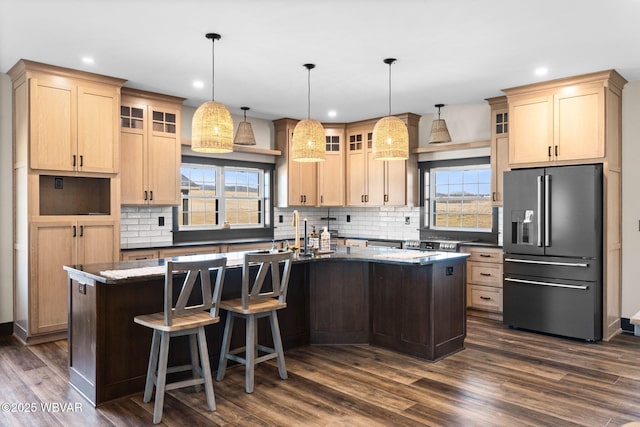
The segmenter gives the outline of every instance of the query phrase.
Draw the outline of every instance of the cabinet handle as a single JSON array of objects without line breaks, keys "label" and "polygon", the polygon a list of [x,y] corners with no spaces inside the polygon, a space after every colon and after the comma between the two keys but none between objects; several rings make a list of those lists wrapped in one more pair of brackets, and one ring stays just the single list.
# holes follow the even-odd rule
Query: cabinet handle
[{"label": "cabinet handle", "polygon": [[496,192],[492,192],[492,201],[496,201],[497,200],[496,197]]},{"label": "cabinet handle", "polygon": [[492,256],[489,254],[479,254],[480,257],[489,258]]},{"label": "cabinet handle", "polygon": [[148,192],[146,189],[144,192],[144,199],[145,201],[148,200]]},{"label": "cabinet handle", "polygon": [[488,273],[481,272],[480,274],[481,276],[485,276],[490,277],[491,275],[492,274]]},{"label": "cabinet handle", "polygon": [[152,202],[153,198],[153,192],[151,189],[150,194],[150,199]]},{"label": "cabinet handle", "polygon": [[80,167],[83,167],[83,155],[78,156],[80,157]]},{"label": "cabinet handle", "polygon": [[73,227],[73,233],[72,237],[74,237],[75,238],[77,234],[76,232],[76,228],[77,228],[75,225],[71,227]]},{"label": "cabinet handle", "polygon": [[389,198],[387,194],[385,194],[384,197],[384,201],[386,204],[389,200]]},{"label": "cabinet handle", "polygon": [[84,226],[82,225],[80,225],[80,237],[83,237]]},{"label": "cabinet handle", "polygon": [[365,202],[369,203],[368,202],[368,195],[365,195]]},{"label": "cabinet handle", "polygon": [[320,199],[320,203],[323,203],[323,195],[321,195]]},{"label": "cabinet handle", "polygon": [[548,157],[550,158],[552,157],[551,146],[548,146]]},{"label": "cabinet handle", "polygon": [[71,157],[73,157],[72,164],[73,167],[77,166],[76,165],[76,156],[75,154]]},{"label": "cabinet handle", "polygon": [[361,202],[364,203],[364,195],[361,195]]},{"label": "cabinet handle", "polygon": [[558,145],[555,145],[554,149],[555,153],[555,157],[558,157]]},{"label": "cabinet handle", "polygon": [[491,297],[481,296],[480,295],[480,299],[485,300],[491,300]]}]

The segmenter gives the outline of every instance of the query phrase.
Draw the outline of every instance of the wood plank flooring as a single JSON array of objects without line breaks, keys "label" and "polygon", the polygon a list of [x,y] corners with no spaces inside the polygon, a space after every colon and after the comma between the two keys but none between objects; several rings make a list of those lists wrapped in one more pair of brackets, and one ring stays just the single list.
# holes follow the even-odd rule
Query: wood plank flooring
[{"label": "wood plank flooring", "polygon": [[[275,363],[263,364],[256,369],[256,389],[250,396],[244,392],[244,368],[230,368],[223,382],[214,382],[217,410],[208,413],[203,392],[197,393],[191,388],[172,391],[166,396],[162,426],[220,425],[224,426],[614,426],[640,420],[640,338],[622,334],[609,342],[589,343],[509,329],[496,321],[469,316],[466,349],[434,364],[372,346],[308,346],[285,352],[289,380],[279,380]],[[66,341],[23,347],[10,340],[0,342],[0,426],[133,426],[152,425],[153,402],[144,404],[140,393],[110,402],[95,409],[68,385]]]}]

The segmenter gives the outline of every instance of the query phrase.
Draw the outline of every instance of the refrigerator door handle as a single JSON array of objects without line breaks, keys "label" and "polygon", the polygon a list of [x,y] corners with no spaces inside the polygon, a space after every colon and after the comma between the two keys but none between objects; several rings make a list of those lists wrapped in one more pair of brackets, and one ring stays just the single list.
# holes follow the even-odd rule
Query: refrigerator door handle
[{"label": "refrigerator door handle", "polygon": [[535,285],[554,287],[565,288],[580,290],[587,290],[589,286],[579,285],[573,285],[554,283],[528,280],[508,278],[503,279],[506,281],[520,283]]},{"label": "refrigerator door handle", "polygon": [[545,238],[544,246],[548,247],[551,246],[550,225],[550,212],[551,208],[550,204],[551,182],[549,175],[544,176],[545,212],[545,222],[544,226],[545,230],[544,232]]},{"label": "refrigerator door handle", "polygon": [[541,216],[543,207],[542,206],[542,184],[543,186],[542,176],[538,176],[537,179],[537,238],[537,246],[542,246],[542,220]]},{"label": "refrigerator door handle", "polygon": [[585,268],[589,267],[589,263],[572,263],[564,262],[542,261],[522,259],[506,258],[504,261],[514,262],[516,263],[537,264],[548,265],[559,266],[578,267]]}]

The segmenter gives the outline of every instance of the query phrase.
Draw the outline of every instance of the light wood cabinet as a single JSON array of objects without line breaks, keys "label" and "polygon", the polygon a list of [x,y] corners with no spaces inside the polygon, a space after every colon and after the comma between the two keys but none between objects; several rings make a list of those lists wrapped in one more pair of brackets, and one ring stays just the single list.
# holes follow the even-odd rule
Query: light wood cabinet
[{"label": "light wood cabinet", "polygon": [[289,156],[294,128],[298,121],[293,119],[284,118],[274,121],[275,141],[276,148],[282,152],[276,163],[276,202],[278,207],[299,206],[316,206],[317,202],[317,166],[315,162],[295,162]]},{"label": "light wood cabinet", "polygon": [[509,107],[509,167],[532,167],[536,166],[602,163],[603,167],[603,304],[603,339],[607,340],[621,331],[621,182],[622,165],[621,156],[621,125],[622,89],[627,81],[613,69],[599,72],[507,89],[503,90],[507,96]]},{"label": "light wood cabinet", "polygon": [[22,341],[29,343],[66,338],[68,282],[62,266],[116,261],[119,255],[120,233],[119,126],[120,88],[124,80],[29,61],[21,60],[8,72],[13,84],[13,111],[14,251],[14,334]]},{"label": "light wood cabinet", "polygon": [[318,162],[318,193],[319,197],[318,206],[344,206],[345,202],[345,124],[325,124],[326,146],[326,155],[325,162]]},{"label": "light wood cabinet", "polygon": [[549,162],[580,161],[584,160],[603,159],[605,155],[605,113],[606,84],[602,81],[596,82],[587,77],[583,82],[576,80],[558,81],[556,85],[547,85],[541,84],[539,89],[534,89],[534,85],[523,88],[505,89],[508,98],[510,117],[510,131],[509,164],[514,165]]},{"label": "light wood cabinet", "polygon": [[29,335],[36,335],[66,331],[68,314],[67,308],[68,290],[67,273],[61,268],[65,265],[78,265],[105,262],[116,262],[118,250],[114,243],[119,237],[119,226],[112,221],[69,219],[62,219],[54,221],[36,222],[31,223],[30,262],[31,260],[29,295],[30,299],[27,329]]},{"label": "light wood cabinet", "polygon": [[151,249],[141,249],[139,250],[122,250],[120,254],[120,261],[135,261],[160,258],[159,251]]},{"label": "light wood cabinet", "polygon": [[202,246],[180,247],[173,247],[161,249],[159,251],[159,258],[167,258],[181,256],[194,255],[212,253],[221,253],[221,246],[215,245],[217,246]]},{"label": "light wood cabinet", "polygon": [[467,260],[466,277],[467,307],[473,309],[501,314],[503,310],[502,280],[503,280],[502,268],[503,258],[503,251],[499,248],[462,246],[461,251],[471,254]]},{"label": "light wood cabinet", "polygon": [[181,105],[184,99],[125,88],[123,88],[120,111],[121,155],[122,168],[121,175],[121,203],[127,205],[178,205],[180,201],[181,123]]},{"label": "light wood cabinet", "polygon": [[118,115],[121,80],[100,77],[99,81],[82,79],[85,75],[60,72],[58,68],[41,66],[27,61],[22,66],[28,75],[30,120],[30,167],[34,169],[57,171],[109,173],[117,173],[119,169],[119,148]]},{"label": "light wood cabinet", "polygon": [[508,165],[509,159],[509,114],[507,100],[506,96],[490,98],[485,100],[490,104],[491,110],[491,183],[493,206],[502,206],[503,202],[503,172],[509,169]]},{"label": "light wood cabinet", "polygon": [[410,155],[407,161],[379,161],[373,159],[372,146],[373,128],[378,119],[347,124],[347,206],[397,206],[412,205],[418,202],[418,189],[417,158],[413,152],[418,145],[418,128],[419,116],[409,113],[398,115],[407,125],[409,136],[409,145]]}]

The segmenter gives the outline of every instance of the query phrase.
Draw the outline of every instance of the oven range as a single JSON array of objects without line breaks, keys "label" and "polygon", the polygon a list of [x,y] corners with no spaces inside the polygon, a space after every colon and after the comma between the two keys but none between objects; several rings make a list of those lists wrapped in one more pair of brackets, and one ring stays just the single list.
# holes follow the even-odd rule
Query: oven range
[{"label": "oven range", "polygon": [[445,240],[408,240],[404,242],[403,249],[422,250],[430,250],[448,252],[459,252],[460,244],[464,242],[461,241]]}]

